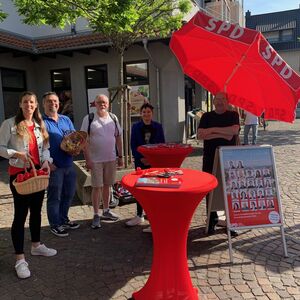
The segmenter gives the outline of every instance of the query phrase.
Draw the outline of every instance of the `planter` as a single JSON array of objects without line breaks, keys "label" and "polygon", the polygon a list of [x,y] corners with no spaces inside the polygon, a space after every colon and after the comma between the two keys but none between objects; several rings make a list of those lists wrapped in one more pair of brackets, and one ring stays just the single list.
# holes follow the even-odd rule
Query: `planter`
[{"label": "planter", "polygon": [[[77,176],[76,185],[76,192],[78,197],[82,203],[83,204],[91,204],[91,193],[92,189],[91,184],[91,177],[90,173],[85,167],[85,160],[77,160],[79,161],[74,161],[74,165],[76,172]],[[127,168],[129,169],[123,169],[117,170],[116,180],[119,181],[125,175],[133,171],[135,169],[131,168]],[[102,203],[101,199],[100,201],[100,205]]]}]

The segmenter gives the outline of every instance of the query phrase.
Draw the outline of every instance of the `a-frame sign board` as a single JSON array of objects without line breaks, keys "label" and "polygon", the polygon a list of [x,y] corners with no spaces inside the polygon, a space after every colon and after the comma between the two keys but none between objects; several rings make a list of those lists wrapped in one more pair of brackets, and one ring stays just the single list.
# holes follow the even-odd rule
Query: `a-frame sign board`
[{"label": "a-frame sign board", "polygon": [[213,173],[218,180],[219,184],[217,188],[211,192],[209,196],[208,215],[206,230],[208,230],[209,219],[211,211],[216,211],[225,210],[229,248],[230,261],[233,262],[232,245],[230,229],[239,230],[263,227],[280,227],[284,253],[286,257],[288,256],[283,224],[283,217],[274,157],[272,146],[267,145],[265,146],[227,146],[221,147],[216,150],[214,162]]}]

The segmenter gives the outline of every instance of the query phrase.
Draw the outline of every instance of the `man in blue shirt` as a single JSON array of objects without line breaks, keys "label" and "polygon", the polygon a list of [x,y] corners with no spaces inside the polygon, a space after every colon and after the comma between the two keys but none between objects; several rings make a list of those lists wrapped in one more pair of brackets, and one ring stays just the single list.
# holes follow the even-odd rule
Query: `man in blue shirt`
[{"label": "man in blue shirt", "polygon": [[43,104],[45,113],[43,117],[45,123],[49,134],[50,144],[50,154],[53,159],[53,163],[49,166],[51,170],[49,184],[47,192],[47,214],[52,233],[57,236],[64,237],[69,235],[67,229],[77,229],[79,224],[70,221],[68,217],[69,208],[75,194],[76,178],[76,174],[73,165],[73,157],[61,149],[60,146],[62,140],[65,134],[75,130],[72,122],[69,117],[58,114],[59,104],[59,98],[55,92],[48,92],[43,95]]}]

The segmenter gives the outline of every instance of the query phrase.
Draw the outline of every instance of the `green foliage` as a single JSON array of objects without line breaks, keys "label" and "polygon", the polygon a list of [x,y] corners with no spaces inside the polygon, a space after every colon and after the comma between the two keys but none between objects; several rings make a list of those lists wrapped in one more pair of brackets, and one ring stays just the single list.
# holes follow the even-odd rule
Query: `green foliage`
[{"label": "green foliage", "polygon": [[24,23],[37,25],[46,24],[62,28],[66,25],[75,23],[78,18],[83,17],[89,22],[89,26],[95,31],[100,33],[110,41],[117,50],[121,53],[138,38],[155,36],[158,37],[163,37],[171,33],[169,32],[180,27],[183,15],[188,12],[191,7],[191,0],[13,0],[18,10],[19,14],[24,15]]},{"label": "green foliage", "polygon": [[0,5],[0,22],[2,22],[7,16],[8,15],[4,12],[3,11],[1,8],[1,2]]}]

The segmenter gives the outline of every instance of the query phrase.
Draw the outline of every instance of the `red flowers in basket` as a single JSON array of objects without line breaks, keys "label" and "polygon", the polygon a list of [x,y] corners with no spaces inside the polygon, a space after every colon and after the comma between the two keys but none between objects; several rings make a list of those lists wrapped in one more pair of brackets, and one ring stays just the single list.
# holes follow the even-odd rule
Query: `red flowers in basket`
[{"label": "red flowers in basket", "polygon": [[[31,169],[30,172],[26,172],[23,174],[21,174],[21,173],[17,175],[16,180],[17,183],[23,182],[35,176],[34,175],[33,169]],[[37,176],[40,176],[49,175],[48,171],[46,170],[48,169],[38,169],[40,170],[36,170]]]}]

